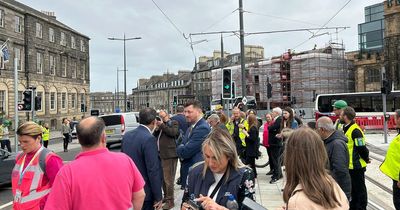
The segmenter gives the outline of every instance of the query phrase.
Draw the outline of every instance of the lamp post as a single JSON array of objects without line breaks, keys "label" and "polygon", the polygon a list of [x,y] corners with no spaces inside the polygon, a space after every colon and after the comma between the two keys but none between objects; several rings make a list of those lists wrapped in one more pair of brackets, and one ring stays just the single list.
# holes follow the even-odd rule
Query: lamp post
[{"label": "lamp post", "polygon": [[137,37],[125,38],[125,32],[123,38],[119,38],[111,37],[107,39],[112,40],[123,41],[124,45],[124,70],[123,68],[124,74],[124,112],[128,111],[127,110],[127,102],[126,85],[126,70],[127,72],[126,65],[126,41],[133,40],[142,39],[141,37]]}]

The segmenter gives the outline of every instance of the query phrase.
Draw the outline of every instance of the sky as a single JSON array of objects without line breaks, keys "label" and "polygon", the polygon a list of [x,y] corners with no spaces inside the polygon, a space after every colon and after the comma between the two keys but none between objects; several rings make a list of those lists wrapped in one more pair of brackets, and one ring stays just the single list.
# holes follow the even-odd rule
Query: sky
[{"label": "sky", "polygon": [[[108,41],[109,37],[122,38],[125,32],[126,38],[139,37],[143,39],[126,41],[127,71],[127,92],[131,94],[131,89],[135,87],[139,78],[147,78],[169,72],[176,73],[180,70],[192,70],[195,62],[195,57],[204,56],[211,56],[213,51],[220,49],[220,35],[211,35],[191,36],[192,42],[197,44],[193,45],[193,53],[190,47],[189,34],[201,32],[222,31],[233,31],[239,29],[239,0],[81,0],[18,0],[39,11],[54,11],[58,20],[78,31],[90,37],[90,92],[109,91],[115,92],[117,85],[117,69],[123,69],[123,41]],[[384,1],[382,0],[338,0],[288,0],[284,1],[250,0],[243,0],[244,18],[244,29],[246,33],[266,31],[286,30],[304,28],[337,27],[351,27],[346,29],[330,30],[320,30],[317,37],[310,39],[313,33],[306,31],[298,32],[251,35],[245,37],[245,44],[260,45],[264,47],[265,58],[282,54],[288,49],[293,49],[297,52],[311,49],[316,45],[320,47],[325,47],[330,40],[343,42],[347,51],[353,51],[358,49],[358,24],[364,22],[364,7]],[[224,50],[231,53],[240,53],[240,41],[237,36],[230,34],[224,34]],[[119,90],[123,92],[123,72],[119,71]]]}]

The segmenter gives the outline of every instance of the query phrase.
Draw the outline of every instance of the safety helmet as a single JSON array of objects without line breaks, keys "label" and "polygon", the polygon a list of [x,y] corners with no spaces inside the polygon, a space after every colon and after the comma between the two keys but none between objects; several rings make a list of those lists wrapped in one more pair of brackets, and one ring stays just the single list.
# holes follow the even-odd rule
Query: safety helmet
[{"label": "safety helmet", "polygon": [[332,104],[333,108],[338,109],[342,109],[348,106],[346,101],[342,100],[339,100],[335,101],[333,105]]}]

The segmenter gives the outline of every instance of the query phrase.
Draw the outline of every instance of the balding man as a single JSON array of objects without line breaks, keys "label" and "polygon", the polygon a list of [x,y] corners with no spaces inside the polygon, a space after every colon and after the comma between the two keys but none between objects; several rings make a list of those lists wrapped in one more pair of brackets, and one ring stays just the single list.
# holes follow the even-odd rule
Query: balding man
[{"label": "balding man", "polygon": [[347,145],[347,139],[343,132],[335,129],[335,127],[332,121],[329,117],[322,117],[317,120],[316,125],[316,131],[321,137],[324,142],[328,155],[330,171],[331,171],[333,177],[345,193],[348,199],[350,199],[351,193],[351,180],[348,168],[349,162],[349,155]]},{"label": "balding man", "polygon": [[90,117],[82,120],[76,127],[78,140],[82,148],[82,152],[78,154],[75,160],[61,168],[57,175],[45,207],[46,210],[66,210],[79,209],[83,210],[90,209],[141,209],[145,198],[144,185],[144,181],[139,171],[131,159],[126,154],[110,152],[106,147],[105,123],[100,118],[94,117]]}]

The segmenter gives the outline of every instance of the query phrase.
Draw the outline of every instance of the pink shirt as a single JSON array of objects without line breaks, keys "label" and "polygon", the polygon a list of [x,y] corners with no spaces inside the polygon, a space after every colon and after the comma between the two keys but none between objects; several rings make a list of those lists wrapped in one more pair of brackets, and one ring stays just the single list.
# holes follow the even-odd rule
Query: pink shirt
[{"label": "pink shirt", "polygon": [[135,164],[126,154],[110,152],[105,148],[95,150],[81,153],[77,155],[76,159],[62,168],[57,175],[45,207],[46,210],[67,210],[72,209],[76,210],[97,209],[128,209],[132,207],[132,196],[133,192],[137,192],[143,188],[145,184],[143,179]]}]

